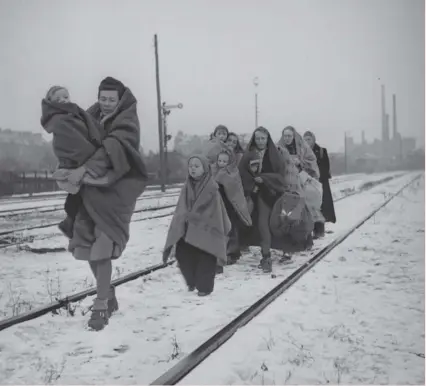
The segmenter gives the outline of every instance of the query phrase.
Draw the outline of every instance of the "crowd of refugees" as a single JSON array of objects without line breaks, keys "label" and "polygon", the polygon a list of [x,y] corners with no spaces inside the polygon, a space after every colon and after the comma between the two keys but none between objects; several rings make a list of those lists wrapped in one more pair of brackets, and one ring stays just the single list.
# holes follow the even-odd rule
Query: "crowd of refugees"
[{"label": "crowd of refugees", "polygon": [[[256,129],[244,150],[237,135],[220,124],[215,129],[207,146],[201,154],[195,154],[188,158],[188,175],[179,197],[169,229],[163,253],[164,263],[173,253],[190,291],[197,290],[199,296],[206,296],[213,292],[215,276],[223,272],[223,267],[236,263],[250,246],[260,246],[262,256],[258,267],[266,273],[272,272],[271,248],[282,251],[281,264],[291,261],[293,253],[311,249],[314,239],[323,237],[325,230],[324,223],[336,221],[330,186],[330,166],[326,149],[318,145],[314,134],[309,130],[302,136],[291,126],[285,127],[278,142],[274,143],[268,130],[262,126]],[[68,90],[60,85],[51,87],[42,101],[41,123],[45,130],[53,135],[53,149],[59,163],[54,175],[59,186],[68,193],[65,205],[66,218],[59,225],[62,232],[70,239],[68,248],[75,258],[87,262],[96,280],[97,291],[88,325],[92,330],[101,330],[106,326],[112,313],[118,310],[118,302],[111,281],[113,260],[121,256],[129,239],[129,226],[137,199],[143,192],[147,182],[147,172],[139,151],[140,139],[140,127],[136,108],[137,102],[129,88],[115,78],[107,77],[100,83],[95,104],[85,111],[71,100]]]}]

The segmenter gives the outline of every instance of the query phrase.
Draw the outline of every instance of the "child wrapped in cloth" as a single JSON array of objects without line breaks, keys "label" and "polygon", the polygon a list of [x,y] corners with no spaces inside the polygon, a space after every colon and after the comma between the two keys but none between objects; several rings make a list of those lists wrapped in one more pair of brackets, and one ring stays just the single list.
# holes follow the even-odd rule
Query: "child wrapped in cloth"
[{"label": "child wrapped in cloth", "polygon": [[111,282],[112,267],[111,260],[119,258],[123,252],[129,238],[129,225],[137,199],[145,188],[147,177],[145,166],[139,152],[140,138],[140,130],[136,107],[137,102],[131,91],[120,82],[112,78],[105,78],[99,86],[98,101],[86,112],[73,103],[58,104],[45,99],[42,103],[43,107],[42,126],[54,136],[54,150],[60,164],[55,176],[59,183],[71,193],[79,192],[81,203],[75,202],[73,209],[76,213],[69,250],[76,259],[88,261],[97,282],[97,297],[94,302],[89,327],[96,330],[104,328],[113,311],[119,308]]},{"label": "child wrapped in cloth", "polygon": [[166,262],[170,255],[173,247],[176,247],[176,258],[183,276],[190,292],[197,289],[199,296],[206,296],[213,292],[216,272],[216,266],[226,264],[227,255],[226,251],[227,237],[231,229],[231,224],[219,191],[219,187],[211,173],[209,162],[205,156],[195,155],[188,159],[188,177],[181,191],[176,208],[169,229],[163,253],[163,262]]}]

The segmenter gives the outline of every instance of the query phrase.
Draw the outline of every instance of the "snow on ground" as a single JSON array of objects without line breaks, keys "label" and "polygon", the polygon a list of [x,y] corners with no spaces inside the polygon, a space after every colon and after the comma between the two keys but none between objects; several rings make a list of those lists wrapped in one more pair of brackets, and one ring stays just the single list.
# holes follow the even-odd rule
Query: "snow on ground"
[{"label": "snow on ground", "polygon": [[[65,196],[61,196],[52,198],[48,197],[42,199],[10,200],[0,200],[0,208],[1,212],[7,211],[9,212],[18,211],[22,211],[34,208],[40,208],[40,210],[47,208],[62,207],[64,203]],[[159,199],[170,194],[174,194],[179,193],[181,187],[167,189],[169,190],[165,193],[157,191],[146,190],[143,194],[138,200],[144,200],[150,198],[155,199],[155,198]]]},{"label": "snow on ground", "polygon": [[[60,221],[64,219],[66,215],[63,209],[64,203],[64,199],[58,201],[62,205],[57,206],[58,210],[49,212],[43,212],[43,209],[35,210],[30,213],[26,212],[9,217],[0,217],[0,231],[5,231],[11,229],[17,229],[25,227],[35,226],[43,224],[47,224]],[[174,189],[169,192],[160,194],[151,195],[147,194],[138,199],[135,210],[139,210],[143,208],[153,208],[166,205],[176,204],[181,189]],[[49,231],[52,232],[51,228]]]},{"label": "snow on ground", "polygon": [[[0,273],[0,319],[27,311],[32,308],[51,302],[58,298],[62,298],[73,292],[87,288],[93,285],[93,279],[90,271],[85,264],[70,257],[69,252],[61,252],[41,254],[19,251],[15,246],[6,250],[2,250],[2,269]],[[130,239],[124,255],[114,266],[114,279],[128,273],[160,262],[161,253],[171,216],[131,224]],[[34,231],[24,232],[24,237],[36,234],[38,240],[27,244],[34,248],[55,248],[66,247],[67,239],[55,227],[52,234],[52,228],[39,229]],[[145,200],[138,202],[137,208],[142,207],[163,205],[177,203],[178,196],[164,198],[160,200]],[[359,179],[351,182],[352,189],[358,189],[367,181],[375,181],[387,177],[382,175],[376,176],[363,176]],[[151,213],[138,213],[133,216],[133,220],[174,212],[171,208]],[[346,182],[331,186],[336,199],[343,196],[341,185],[348,186]]]},{"label": "snow on ground", "polygon": [[[68,316],[64,310],[58,315],[49,314],[35,320],[20,324],[0,332],[0,383],[16,383],[103,384],[147,384],[158,376],[216,332],[303,263],[316,251],[332,240],[333,235],[327,234],[324,240],[317,242],[313,251],[297,255],[293,264],[285,265],[275,264],[274,270],[278,279],[272,279],[255,268],[260,258],[259,248],[252,248],[252,254],[243,256],[238,264],[225,268],[225,274],[217,277],[215,291],[209,298],[199,298],[193,293],[188,293],[178,269],[174,266],[162,270],[119,287],[117,293],[121,309],[111,318],[109,326],[103,331],[97,333],[85,330],[88,315],[83,316],[81,311],[86,310],[93,300],[87,299],[78,305],[74,316]],[[383,201],[384,196],[395,192],[415,175],[411,173],[403,177],[336,203],[338,223],[329,225],[329,229],[339,233],[348,228]],[[126,264],[130,259],[134,263],[143,259],[142,266],[158,262],[169,220],[149,221],[150,231],[140,223],[134,224],[133,233],[144,239],[140,244],[133,242],[127,255],[119,264]],[[72,268],[76,278],[89,273],[84,264],[74,262]],[[61,258],[71,261],[64,253]],[[80,285],[81,279],[74,282]]]},{"label": "snow on ground", "polygon": [[298,282],[247,325],[241,329],[226,343],[183,380],[181,384],[341,384],[425,384],[424,371],[425,326],[424,321],[424,231],[424,178],[398,196],[333,251]]}]

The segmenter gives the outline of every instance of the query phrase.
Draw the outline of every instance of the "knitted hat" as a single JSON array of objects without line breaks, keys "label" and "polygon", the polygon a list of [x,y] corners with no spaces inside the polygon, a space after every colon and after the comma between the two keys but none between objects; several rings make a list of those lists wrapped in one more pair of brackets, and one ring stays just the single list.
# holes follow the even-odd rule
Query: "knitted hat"
[{"label": "knitted hat", "polygon": [[98,98],[99,98],[100,92],[105,90],[112,91],[117,91],[118,93],[119,99],[121,99],[124,93],[126,88],[124,84],[118,80],[112,77],[106,77],[106,78],[102,80],[99,86],[98,94]]}]

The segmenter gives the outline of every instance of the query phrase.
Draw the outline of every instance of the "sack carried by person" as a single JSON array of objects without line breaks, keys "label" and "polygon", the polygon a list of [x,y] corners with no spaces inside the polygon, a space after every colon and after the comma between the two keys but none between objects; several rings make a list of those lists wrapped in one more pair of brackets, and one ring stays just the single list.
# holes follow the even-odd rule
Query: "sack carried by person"
[{"label": "sack carried by person", "polygon": [[318,181],[310,176],[306,171],[301,171],[299,174],[302,187],[303,191],[304,190],[306,202],[309,207],[320,209],[322,204],[322,197],[323,193],[322,184]]},{"label": "sack carried by person", "polygon": [[273,235],[278,237],[289,234],[292,228],[298,225],[303,219],[305,204],[305,198],[299,194],[295,193],[286,192],[277,200],[272,210],[270,220],[270,227]]}]

